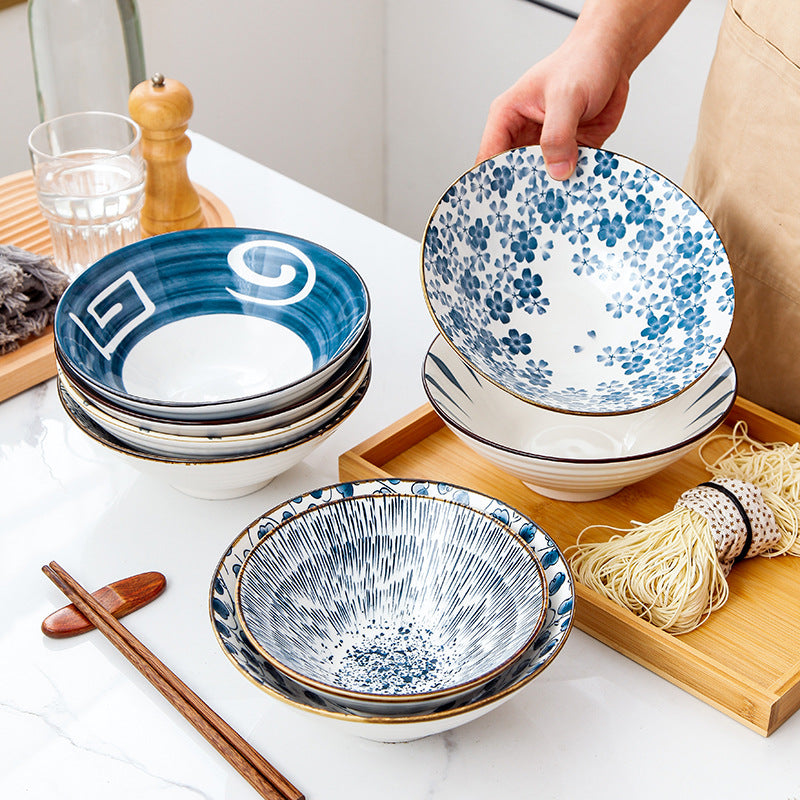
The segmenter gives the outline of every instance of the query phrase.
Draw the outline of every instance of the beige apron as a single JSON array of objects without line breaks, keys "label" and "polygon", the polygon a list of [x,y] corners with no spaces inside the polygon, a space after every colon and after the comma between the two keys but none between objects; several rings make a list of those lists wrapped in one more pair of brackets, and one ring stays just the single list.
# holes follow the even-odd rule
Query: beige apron
[{"label": "beige apron", "polygon": [[727,348],[737,368],[740,395],[800,422],[800,0],[729,0],[702,102],[697,138],[683,186],[712,220],[728,253],[734,274],[735,314]]}]

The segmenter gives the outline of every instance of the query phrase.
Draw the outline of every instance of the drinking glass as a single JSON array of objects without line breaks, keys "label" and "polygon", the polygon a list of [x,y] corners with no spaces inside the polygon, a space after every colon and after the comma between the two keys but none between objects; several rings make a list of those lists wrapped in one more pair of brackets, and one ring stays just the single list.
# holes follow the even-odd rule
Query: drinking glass
[{"label": "drinking glass", "polygon": [[86,111],[64,115],[41,123],[30,134],[28,144],[39,205],[50,226],[56,264],[71,278],[106,254],[141,238],[140,213],[144,198],[145,166],[141,149],[141,131],[137,124],[125,116],[109,112]]}]

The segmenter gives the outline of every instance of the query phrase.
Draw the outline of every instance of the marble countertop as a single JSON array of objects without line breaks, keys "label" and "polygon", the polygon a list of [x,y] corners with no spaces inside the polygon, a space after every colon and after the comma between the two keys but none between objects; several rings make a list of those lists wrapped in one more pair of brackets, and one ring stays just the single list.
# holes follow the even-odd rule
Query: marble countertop
[{"label": "marble countertop", "polygon": [[470,724],[436,736],[404,744],[382,744],[349,736],[264,694],[235,671],[213,637],[208,612],[208,587],[218,560],[236,535],[261,513],[291,496],[338,481],[337,456],[424,403],[420,364],[435,332],[423,299],[419,277],[419,244],[195,133],[189,174],[229,205],[238,225],[278,230],[315,240],[345,257],[366,279],[372,299],[374,376],[365,400],[347,422],[305,461],[251,496],[225,501],[195,500],[140,474],[81,434],[62,412],[52,380],[0,404],[0,588],[3,613],[0,640],[0,798],[131,798],[245,800],[258,795],[98,632],[63,640],[47,639],[40,631],[41,620],[66,600],[40,571],[53,558],[89,589],[147,569],[164,572],[169,586],[155,602],[126,618],[126,625],[193,689],[312,800],[390,800],[506,797],[577,798],[637,798],[711,797],[788,800],[800,799],[800,714],[766,739],[575,629],[555,662],[510,701]]}]

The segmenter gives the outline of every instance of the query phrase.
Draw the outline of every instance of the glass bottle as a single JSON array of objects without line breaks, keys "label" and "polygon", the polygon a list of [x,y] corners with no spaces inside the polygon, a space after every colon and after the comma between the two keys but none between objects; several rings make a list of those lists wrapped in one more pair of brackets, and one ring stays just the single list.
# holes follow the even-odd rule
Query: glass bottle
[{"label": "glass bottle", "polygon": [[110,111],[128,115],[127,99],[132,88],[145,79],[143,44],[136,0],[28,0],[28,23],[40,119],[44,121],[60,115],[77,111]]}]

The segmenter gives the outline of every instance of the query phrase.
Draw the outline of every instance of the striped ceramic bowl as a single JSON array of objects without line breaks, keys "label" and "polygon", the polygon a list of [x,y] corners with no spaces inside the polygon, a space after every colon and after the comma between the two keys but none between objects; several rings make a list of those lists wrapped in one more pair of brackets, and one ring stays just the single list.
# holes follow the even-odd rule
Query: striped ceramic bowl
[{"label": "striped ceramic bowl", "polygon": [[558,500],[583,501],[600,499],[653,475],[682,457],[722,423],[735,400],[737,387],[735,367],[725,350],[700,379],[686,390],[659,405],[636,412],[604,416],[584,416],[540,408],[515,397],[476,373],[440,336],[434,340],[424,360],[422,380],[430,403],[449,428],[479,455],[525,483],[536,492]]},{"label": "striped ceramic bowl", "polygon": [[542,565],[523,539],[496,517],[464,503],[412,492],[351,496],[319,503],[296,515],[289,515],[263,537],[248,556],[237,578],[237,601],[243,625],[251,642],[276,668],[317,693],[346,700],[351,708],[371,713],[415,713],[476,690],[508,667],[533,641],[543,623],[547,594]]}]

